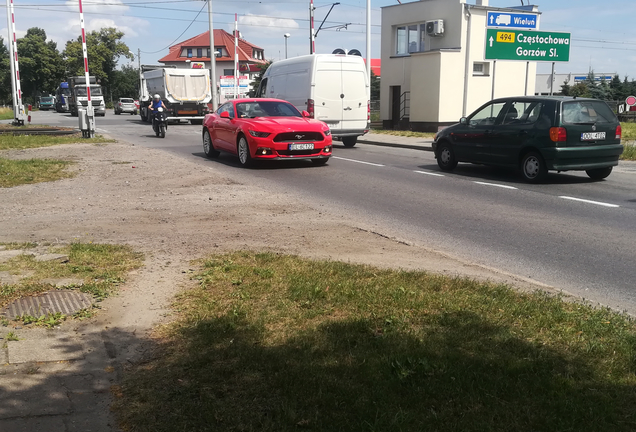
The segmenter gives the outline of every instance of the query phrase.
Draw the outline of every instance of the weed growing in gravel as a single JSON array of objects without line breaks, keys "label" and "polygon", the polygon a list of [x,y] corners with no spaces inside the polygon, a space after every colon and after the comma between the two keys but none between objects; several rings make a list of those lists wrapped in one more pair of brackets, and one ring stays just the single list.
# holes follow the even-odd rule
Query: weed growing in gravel
[{"label": "weed growing in gravel", "polygon": [[60,324],[67,319],[65,315],[59,312],[57,313],[52,313],[36,317],[27,314],[17,317],[15,321],[20,321],[26,325],[33,324],[37,326],[43,326],[48,328],[52,328]]},{"label": "weed growing in gravel", "polygon": [[8,332],[5,337],[7,341],[18,341],[19,339],[17,335],[13,332]]},{"label": "weed growing in gravel", "polygon": [[34,256],[25,254],[17,256],[6,262],[0,263],[0,271],[7,271],[13,274],[28,275],[17,283],[0,286],[0,306],[20,297],[44,292],[55,288],[50,284],[42,281],[46,279],[77,279],[78,281],[74,288],[86,293],[90,293],[98,300],[106,297],[125,281],[125,277],[128,272],[141,266],[143,259],[143,255],[132,250],[129,246],[121,245],[74,243],[69,245],[50,248],[49,252],[68,255],[68,262],[63,263],[58,261],[37,261]]},{"label": "weed growing in gravel", "polygon": [[15,160],[0,158],[0,187],[6,188],[26,184],[31,184],[58,180],[73,177],[75,174],[65,169],[74,162],[59,160],[38,159],[20,160]]}]

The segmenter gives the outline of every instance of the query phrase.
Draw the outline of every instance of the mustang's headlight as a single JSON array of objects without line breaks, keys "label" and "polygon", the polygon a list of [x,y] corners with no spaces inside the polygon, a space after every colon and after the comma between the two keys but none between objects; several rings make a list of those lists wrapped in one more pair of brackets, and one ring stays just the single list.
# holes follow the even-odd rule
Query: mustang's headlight
[{"label": "mustang's headlight", "polygon": [[329,129],[324,131],[323,132],[325,136],[329,136],[331,135],[331,131]]},{"label": "mustang's headlight", "polygon": [[259,137],[263,138],[267,137],[272,133],[265,132],[261,132],[250,130],[249,131],[250,135],[251,135],[254,137]]}]

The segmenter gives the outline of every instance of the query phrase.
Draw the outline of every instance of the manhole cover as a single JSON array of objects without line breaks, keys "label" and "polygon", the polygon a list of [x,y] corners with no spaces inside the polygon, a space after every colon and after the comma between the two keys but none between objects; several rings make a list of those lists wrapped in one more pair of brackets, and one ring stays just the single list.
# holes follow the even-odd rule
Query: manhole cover
[{"label": "manhole cover", "polygon": [[23,298],[15,301],[6,306],[0,313],[8,319],[14,319],[19,316],[24,315],[28,315],[36,317],[60,312],[66,315],[70,315],[82,309],[90,307],[93,303],[93,297],[87,294],[75,291],[63,290],[53,291],[41,295]]}]

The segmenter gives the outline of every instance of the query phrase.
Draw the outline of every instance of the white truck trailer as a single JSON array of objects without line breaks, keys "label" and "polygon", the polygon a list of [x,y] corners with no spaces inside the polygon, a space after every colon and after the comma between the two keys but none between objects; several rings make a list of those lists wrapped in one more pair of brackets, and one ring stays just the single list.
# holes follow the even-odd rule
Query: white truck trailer
[{"label": "white truck trailer", "polygon": [[189,120],[192,124],[202,124],[205,115],[209,113],[208,103],[212,100],[210,84],[210,71],[206,69],[188,69],[147,66],[143,65],[140,80],[140,113],[142,121],[150,121],[149,110],[148,108],[155,94],[159,94],[167,110],[167,121]]}]

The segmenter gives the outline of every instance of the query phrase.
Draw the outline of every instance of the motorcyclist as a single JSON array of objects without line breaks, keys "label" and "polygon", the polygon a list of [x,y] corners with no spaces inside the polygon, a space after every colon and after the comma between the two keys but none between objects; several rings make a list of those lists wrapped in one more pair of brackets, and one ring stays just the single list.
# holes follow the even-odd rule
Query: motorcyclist
[{"label": "motorcyclist", "polygon": [[149,107],[150,110],[154,110],[160,107],[164,109],[165,110],[167,109],[162,100],[159,94],[155,94],[151,103]]}]

